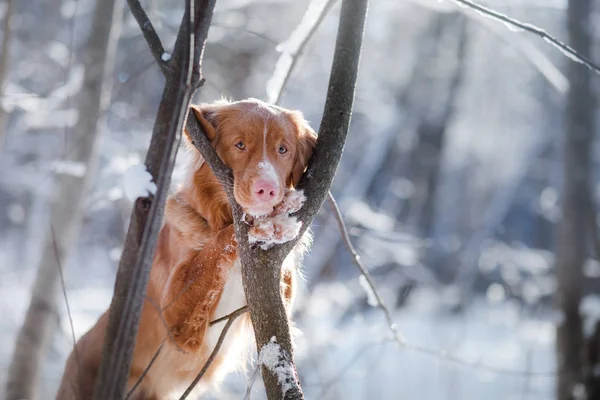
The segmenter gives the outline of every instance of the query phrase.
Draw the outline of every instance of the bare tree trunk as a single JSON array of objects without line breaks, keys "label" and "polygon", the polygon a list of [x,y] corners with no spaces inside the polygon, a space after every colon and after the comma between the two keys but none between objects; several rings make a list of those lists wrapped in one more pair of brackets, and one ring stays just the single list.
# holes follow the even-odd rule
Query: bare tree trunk
[{"label": "bare tree trunk", "polygon": [[154,253],[158,234],[162,221],[164,207],[179,144],[193,94],[202,85],[202,58],[216,0],[188,0],[177,37],[172,59],[167,62],[162,60],[163,46],[147,15],[137,0],[128,0],[128,5],[137,21],[166,80],[145,162],[146,167],[157,186],[156,194],[151,197],[140,197],[135,202],[117,275],[104,344],[102,359],[96,379],[93,399],[100,400],[124,398],[127,380]]},{"label": "bare tree trunk", "polygon": [[66,173],[61,174],[56,179],[51,207],[51,225],[48,231],[29,306],[24,323],[18,335],[8,379],[6,400],[35,399],[38,384],[40,368],[56,324],[58,290],[62,265],[60,261],[66,259],[71,248],[75,245],[83,213],[83,202],[92,175],[96,167],[95,149],[98,137],[105,126],[105,115],[109,104],[116,49],[120,32],[123,6],[120,0],[98,0],[84,57],[84,80],[82,89],[77,99],[79,119],[75,126],[71,140],[74,145],[73,150],[67,154],[64,161],[72,164],[85,166],[85,172],[83,176]]},{"label": "bare tree trunk", "polygon": [[[585,258],[586,226],[590,169],[590,151],[594,130],[594,97],[592,92],[590,71],[584,66],[578,63],[568,63],[568,78],[570,82],[570,89],[568,93],[565,120],[565,156],[562,217],[557,226],[556,253],[556,268],[558,281],[557,304],[564,316],[557,329],[557,362],[559,369],[557,396],[558,400],[568,400],[576,398],[579,388],[583,388],[583,344],[582,321],[579,311],[583,279],[582,267]],[[588,57],[591,52],[591,29],[592,0],[569,0],[567,18],[570,45]]]},{"label": "bare tree trunk", "polygon": [[[3,20],[2,37],[2,44],[0,56],[0,100],[4,95],[4,86],[8,70],[8,66],[10,55],[11,27],[10,27],[13,11],[13,0],[6,0],[5,3],[6,4],[5,13]],[[2,153],[6,137],[6,120],[7,114],[3,107],[0,104],[0,154]]]}]

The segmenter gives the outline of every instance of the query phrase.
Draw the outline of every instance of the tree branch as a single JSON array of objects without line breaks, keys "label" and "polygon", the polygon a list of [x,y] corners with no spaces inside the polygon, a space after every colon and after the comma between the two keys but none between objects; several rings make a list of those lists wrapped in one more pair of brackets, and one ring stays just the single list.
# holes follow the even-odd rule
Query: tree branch
[{"label": "tree branch", "polygon": [[[229,184],[223,185],[231,203],[239,252],[242,264],[242,274],[245,292],[250,312],[258,349],[262,349],[274,336],[286,358],[288,357],[295,374],[295,366],[293,362],[293,352],[286,311],[280,294],[280,270],[283,261],[309,226],[323,203],[330,187],[341,157],[351,117],[368,0],[343,0],[333,63],[325,108],[317,145],[307,171],[299,184],[299,188],[304,190],[307,200],[297,216],[303,224],[301,235],[293,241],[276,246],[267,251],[251,247],[248,241],[248,226],[242,222],[242,211],[235,201]],[[231,173],[222,163],[200,128],[198,121],[190,117],[187,122],[187,127],[195,145],[221,182],[230,182]],[[287,382],[291,388],[284,393],[282,384],[274,373],[263,366],[262,373],[268,399],[281,399],[283,392],[285,399],[302,399],[303,395],[296,375],[295,382]]]},{"label": "tree branch", "polygon": [[[172,332],[170,328],[164,325],[168,332],[166,337],[161,343],[157,350],[144,370],[136,382],[127,394],[125,400],[129,399],[141,383],[156,360],[164,347],[164,343],[169,339],[181,352],[185,351],[179,347],[174,341],[172,337]],[[229,314],[217,319],[210,322],[209,326],[213,326],[221,322],[230,319],[233,315],[235,319],[238,315],[248,311],[248,307],[245,306]],[[214,359],[214,357],[208,359],[211,361],[202,369],[204,370],[208,368]],[[162,310],[157,309],[158,313],[160,314]],[[222,333],[223,337],[224,335],[223,331]],[[194,385],[198,384],[196,382]],[[161,317],[162,320],[162,314]]]},{"label": "tree branch", "polygon": [[240,308],[231,313],[224,316],[216,319],[210,322],[209,326],[213,326],[219,323],[229,319],[233,317],[236,318],[238,313],[240,314],[244,313],[248,311],[248,306],[244,306]]},{"label": "tree branch", "polygon": [[238,309],[226,316],[210,323],[211,326],[226,319],[227,319],[227,322],[223,328],[217,341],[215,347],[201,370],[180,398],[179,400],[185,400],[197,384],[202,378],[216,357],[221,347],[227,333],[236,318],[248,311],[248,307],[245,306]]},{"label": "tree branch", "polygon": [[307,200],[303,207],[297,214],[298,219],[303,222],[303,232],[307,229],[329,193],[329,189],[341,158],[350,122],[353,105],[355,88],[360,57],[360,53],[368,3],[368,0],[343,0],[334,56],[328,91],[322,120],[319,130],[318,143],[308,167],[299,184],[299,188],[304,190]]},{"label": "tree branch", "polygon": [[391,331],[393,339],[403,346],[406,344],[406,340],[400,332],[396,329],[396,325],[392,317],[390,312],[379,293],[367,268],[362,262],[360,257],[354,247],[351,241],[345,224],[339,208],[331,192],[329,192],[328,197],[331,209],[335,217],[343,240],[362,276],[364,276],[368,285],[376,300],[377,306],[383,311],[387,324],[388,328]]},{"label": "tree branch", "polygon": [[166,76],[169,74],[168,63],[163,57],[165,51],[161,41],[148,16],[138,0],[127,0],[127,3],[132,14],[137,22],[150,49],[153,56],[162,72]]},{"label": "tree branch", "polygon": [[445,360],[461,366],[468,367],[478,370],[483,370],[501,375],[528,377],[557,377],[557,371],[544,371],[516,370],[494,366],[475,361],[470,361],[451,354],[443,350],[439,350],[408,342],[396,328],[396,325],[389,310],[385,305],[366,267],[360,258],[349,237],[345,223],[336,202],[330,194],[329,199],[335,217],[342,235],[345,245],[353,257],[353,261],[367,281],[369,287],[377,301],[377,305],[384,312],[388,328],[392,334],[391,340],[395,342],[403,349],[409,349],[419,353]]},{"label": "tree branch", "polygon": [[111,305],[102,359],[95,385],[94,400],[119,399],[124,397],[126,385],[150,271],[158,234],[162,221],[162,216],[179,143],[193,93],[201,84],[201,61],[213,11],[216,0],[187,0],[185,11],[175,45],[171,72],[168,74],[145,163],[147,169],[157,184],[157,192],[154,198],[138,198],[135,204],[116,280],[115,291]]},{"label": "tree branch", "polygon": [[166,341],[166,339],[161,342],[161,343],[157,350],[144,370],[136,382],[126,395],[125,400],[128,400],[133,394],[137,388],[141,383],[158,357],[160,354],[163,348]]},{"label": "tree branch", "polygon": [[[340,159],[350,120],[368,0],[353,1],[345,0],[342,6],[338,36],[325,111],[320,131],[319,144],[309,168],[309,175],[312,167],[314,181],[317,186],[312,189],[304,183],[305,189],[308,199],[304,210],[299,215],[304,224],[303,231],[305,231],[323,202],[331,184]],[[272,288],[279,288],[279,273],[283,260],[298,240],[264,251],[249,246],[247,235],[247,224],[240,223],[242,214],[241,208],[237,204],[230,189],[231,173],[218,157],[200,127],[195,116],[192,112],[186,124],[194,143],[221,182],[225,182],[224,187],[231,203],[242,263],[244,286],[259,349],[275,336],[284,353],[292,357],[291,339],[287,322],[287,317],[279,291]],[[263,375],[269,399],[281,398],[282,386],[273,373],[263,367]],[[285,399],[304,398],[298,381],[285,394]],[[175,46],[175,61],[182,60],[179,50],[185,41],[184,22]],[[147,272],[144,281],[140,283],[144,291],[147,283]],[[133,278],[125,281],[136,282],[140,280]],[[192,75],[199,78],[199,74],[194,70]],[[171,77],[167,77],[167,91]],[[150,165],[148,167],[151,173],[155,176]],[[139,322],[139,314],[136,323],[136,329]],[[317,175],[314,171],[320,171]],[[109,395],[103,398],[113,397]]]},{"label": "tree branch", "polygon": [[516,19],[487,7],[478,4],[468,0],[452,0],[460,6],[470,8],[484,15],[503,23],[538,36],[546,41],[556,48],[572,60],[582,64],[596,73],[600,74],[600,66],[592,61],[590,58],[561,41],[544,30],[532,24],[522,22]]},{"label": "tree branch", "polygon": [[[275,104],[279,103],[285,87],[286,87],[292,72],[296,65],[300,55],[302,54],[307,44],[315,33],[322,22],[337,0],[314,0],[309,4],[309,8],[305,14],[302,21],[283,45],[293,41],[294,37],[299,32],[306,31],[297,45],[290,49],[283,49],[276,63],[275,69],[271,78],[267,83],[267,102]],[[311,8],[319,7],[316,19],[311,10]]]},{"label": "tree branch", "polygon": [[232,207],[239,210],[239,206],[233,196],[233,174],[230,168],[224,164],[216,152],[215,148],[211,144],[200,124],[194,112],[190,112],[186,122],[186,128],[192,139],[192,144],[196,147],[210,167],[212,171],[221,183],[227,195]]}]

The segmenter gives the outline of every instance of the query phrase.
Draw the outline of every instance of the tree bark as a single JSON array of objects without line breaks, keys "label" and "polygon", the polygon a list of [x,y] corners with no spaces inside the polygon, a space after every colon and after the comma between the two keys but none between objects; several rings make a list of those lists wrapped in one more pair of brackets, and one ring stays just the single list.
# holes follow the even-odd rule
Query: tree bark
[{"label": "tree bark", "polygon": [[[138,198],[135,203],[117,275],[110,311],[101,364],[95,385],[94,400],[119,399],[124,398],[127,380],[154,253],[177,151],[192,96],[201,83],[201,62],[214,7],[216,0],[186,0],[186,7],[171,60],[165,65],[155,53],[158,36],[146,37],[157,60],[162,71],[167,77],[157,114],[149,148],[145,160],[145,165],[157,186],[157,192],[153,197]],[[139,0],[128,0],[128,4],[144,32],[151,26],[144,13],[139,14]]]},{"label": "tree bark", "polygon": [[[583,347],[582,321],[579,309],[582,292],[583,274],[582,269],[585,258],[586,226],[590,169],[590,151],[594,130],[594,117],[595,101],[591,86],[591,75],[589,69],[578,63],[568,63],[568,76],[570,87],[567,97],[565,124],[565,149],[562,217],[557,226],[556,251],[556,267],[558,283],[557,304],[564,316],[557,329],[557,361],[559,372],[557,383],[557,399],[568,400],[575,398],[575,390],[579,385],[583,385],[582,357]],[[568,0],[567,23],[570,45],[586,56],[590,56],[591,50],[592,0]]]},{"label": "tree bark", "polygon": [[102,0],[97,2],[84,59],[84,80],[82,89],[77,100],[79,118],[72,135],[72,142],[76,144],[66,157],[65,162],[84,165],[86,169],[82,177],[75,174],[63,173],[56,178],[51,206],[51,222],[45,242],[42,256],[32,291],[32,297],[23,325],[18,334],[7,383],[7,400],[35,399],[39,380],[40,368],[56,324],[57,316],[57,302],[61,270],[61,260],[65,260],[76,241],[83,213],[83,202],[92,176],[96,168],[95,150],[98,137],[105,126],[105,115],[109,104],[116,50],[121,24],[123,6],[120,0]]}]

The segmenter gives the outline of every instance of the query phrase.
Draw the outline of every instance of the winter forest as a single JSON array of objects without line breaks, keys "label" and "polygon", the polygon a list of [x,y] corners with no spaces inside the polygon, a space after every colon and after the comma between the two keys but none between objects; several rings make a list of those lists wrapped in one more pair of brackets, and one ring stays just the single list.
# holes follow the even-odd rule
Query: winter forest
[{"label": "winter forest", "polygon": [[[188,105],[253,98],[301,112],[318,135],[316,149],[300,184],[308,198],[297,216],[315,235],[304,259],[289,325],[278,288],[269,285],[291,247],[281,243],[266,251],[248,243],[245,211],[231,203],[247,306],[223,318],[214,355],[231,345],[226,330],[241,313],[253,321],[250,356],[217,387],[187,399],[263,399],[600,400],[600,176],[595,172],[600,165],[600,112],[600,0],[68,0],[0,0],[0,400],[55,399],[73,346],[110,306],[111,318],[93,399],[143,399],[123,392],[166,198],[183,182],[194,151],[200,152],[232,200],[227,171]],[[192,147],[182,144],[182,130],[197,126]],[[273,363],[264,353],[272,348],[281,351]],[[187,398],[181,394],[151,399]]]}]

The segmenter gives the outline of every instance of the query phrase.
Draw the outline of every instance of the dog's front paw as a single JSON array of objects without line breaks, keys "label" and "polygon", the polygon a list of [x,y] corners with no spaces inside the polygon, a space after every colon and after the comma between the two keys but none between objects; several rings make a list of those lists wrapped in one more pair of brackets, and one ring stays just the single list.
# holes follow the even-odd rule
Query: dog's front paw
[{"label": "dog's front paw", "polygon": [[300,231],[302,224],[296,217],[291,217],[286,214],[280,214],[273,217],[267,217],[259,219],[255,219],[253,226],[249,228],[248,235],[249,243],[258,245],[264,250],[266,250],[274,245],[288,242],[296,238]]}]

